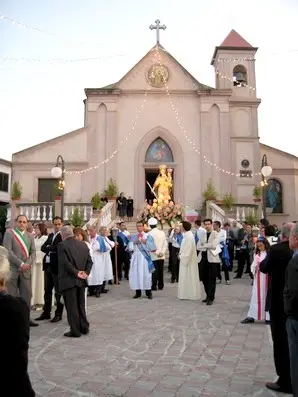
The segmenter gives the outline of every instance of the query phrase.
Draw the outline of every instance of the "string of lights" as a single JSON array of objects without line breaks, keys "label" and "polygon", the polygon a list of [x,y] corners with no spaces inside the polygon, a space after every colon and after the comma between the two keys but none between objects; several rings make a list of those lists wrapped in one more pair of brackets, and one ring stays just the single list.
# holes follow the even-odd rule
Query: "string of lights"
[{"label": "string of lights", "polygon": [[68,38],[65,38],[52,33],[42,29],[30,26],[30,25],[20,22],[3,14],[0,14],[0,19],[4,20],[8,22],[17,27],[22,28],[28,29],[36,32],[41,33],[49,37],[64,41],[69,43],[95,47],[100,47],[100,45],[99,44],[81,41],[74,41]]},{"label": "string of lights", "polygon": [[[110,155],[99,163],[82,170],[74,171],[67,171],[64,173],[71,175],[80,175],[88,172],[93,171],[112,160],[119,152],[123,147],[128,140],[136,131],[137,123],[144,108],[147,101],[148,92],[151,90],[151,86],[149,84],[148,90],[145,91],[143,100],[142,100],[141,104],[137,110],[135,116],[133,120],[131,129],[128,133],[121,141],[117,149],[114,150],[111,155]],[[156,64],[157,62],[157,56],[156,51],[154,54],[153,61],[150,62],[150,64]]]},{"label": "string of lights", "polygon": [[[229,77],[231,76],[227,76],[223,74],[217,70],[216,73],[221,79],[226,79],[232,82],[233,84],[234,82],[233,78]],[[243,87],[245,87],[252,91],[256,91],[256,87],[251,86],[246,84],[247,83],[243,83]]]},{"label": "string of lights", "polygon": [[[175,115],[176,121],[179,126],[184,137],[189,144],[196,153],[200,156],[202,156],[205,163],[213,167],[219,171],[225,174],[237,177],[239,177],[242,175],[239,173],[235,173],[229,170],[224,169],[214,162],[211,161],[204,155],[201,152],[194,141],[191,140],[189,136],[181,121],[181,118],[177,108],[176,107],[173,102],[171,96],[168,85],[167,84],[167,80],[164,75],[164,86],[166,91],[166,95],[170,98],[169,99],[170,106]],[[159,51],[158,49],[158,61],[160,66],[162,67],[162,64],[161,57]],[[250,174],[253,175],[262,175],[260,174],[262,173],[259,172],[255,173]],[[160,69],[163,70],[162,68]]]},{"label": "string of lights", "polygon": [[7,62],[11,62],[9,61],[16,62],[38,63],[63,64],[64,63],[75,63],[79,62],[92,61],[101,60],[120,57],[127,55],[128,54],[117,54],[115,55],[111,55],[95,57],[75,58],[76,59],[61,58],[41,59],[29,58],[21,57],[23,58],[9,57],[5,57],[1,59],[2,61]]}]

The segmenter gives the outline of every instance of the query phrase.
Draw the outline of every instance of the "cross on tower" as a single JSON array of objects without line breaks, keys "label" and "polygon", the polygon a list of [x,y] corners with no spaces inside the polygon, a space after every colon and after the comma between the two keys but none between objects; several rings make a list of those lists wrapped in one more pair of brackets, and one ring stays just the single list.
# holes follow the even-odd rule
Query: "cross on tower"
[{"label": "cross on tower", "polygon": [[160,29],[163,30],[167,29],[166,28],[166,25],[160,25],[160,20],[157,19],[155,22],[156,25],[152,25],[152,24],[148,27],[152,30],[156,30],[156,38],[157,44],[160,44]]}]

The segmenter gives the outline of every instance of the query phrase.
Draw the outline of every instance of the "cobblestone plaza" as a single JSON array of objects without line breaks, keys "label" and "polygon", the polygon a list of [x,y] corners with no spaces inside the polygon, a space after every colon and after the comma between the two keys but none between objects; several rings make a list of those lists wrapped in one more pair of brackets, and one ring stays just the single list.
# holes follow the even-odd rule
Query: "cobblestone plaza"
[{"label": "cobblestone plaza", "polygon": [[241,325],[240,320],[246,317],[251,291],[249,279],[237,280],[231,285],[217,285],[216,302],[211,306],[207,306],[199,301],[179,301],[176,297],[177,285],[166,283],[164,291],[155,291],[152,301],[144,297],[140,300],[133,299],[126,280],[118,287],[111,287],[107,294],[98,299],[88,298],[88,315],[91,326],[90,334],[77,339],[66,338],[62,335],[68,328],[65,314],[63,322],[56,324],[44,321],[39,327],[31,329],[30,357],[29,371],[34,388],[38,396],[57,397],[93,397],[97,396],[110,397],[214,397],[273,396],[278,395],[265,389],[265,382],[275,379],[275,371],[272,359],[272,349],[269,327],[264,324]]}]

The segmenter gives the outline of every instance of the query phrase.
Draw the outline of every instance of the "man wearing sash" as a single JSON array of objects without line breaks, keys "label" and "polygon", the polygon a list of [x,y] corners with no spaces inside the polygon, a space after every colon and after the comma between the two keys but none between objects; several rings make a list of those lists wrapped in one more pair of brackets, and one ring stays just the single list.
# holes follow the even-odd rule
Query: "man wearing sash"
[{"label": "man wearing sash", "polygon": [[[120,222],[119,226],[119,230],[118,235],[122,240],[124,245],[125,250],[123,255],[124,271],[124,277],[128,280],[129,271],[130,263],[130,254],[128,250],[128,246],[130,237],[130,233],[126,230],[126,226],[125,222]],[[122,266],[122,262],[120,265]]]},{"label": "man wearing sash", "polygon": [[[10,270],[10,277],[8,283],[8,290],[9,294],[15,297],[20,296],[24,299],[29,307],[30,309],[32,293],[31,288],[31,268],[34,263],[36,256],[34,237],[26,231],[28,222],[26,215],[19,215],[16,220],[17,227],[6,231],[4,238],[3,245],[9,252]],[[37,324],[30,320],[30,326],[37,326]]]},{"label": "man wearing sash", "polygon": [[151,236],[144,232],[144,226],[142,222],[137,222],[137,233],[132,236],[129,242],[128,248],[132,253],[129,276],[129,284],[131,289],[135,291],[134,299],[140,298],[143,290],[145,290],[146,295],[148,299],[152,299],[152,293],[151,289],[152,285],[152,273],[154,270],[154,265],[151,258],[151,253],[156,251],[156,247],[153,240]]}]

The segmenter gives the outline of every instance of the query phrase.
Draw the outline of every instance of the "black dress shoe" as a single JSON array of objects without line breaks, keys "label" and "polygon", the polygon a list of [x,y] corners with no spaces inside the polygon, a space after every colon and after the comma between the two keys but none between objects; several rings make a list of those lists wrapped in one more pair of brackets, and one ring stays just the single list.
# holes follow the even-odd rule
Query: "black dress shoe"
[{"label": "black dress shoe", "polygon": [[139,295],[135,294],[133,297],[133,299],[141,298],[141,295]]},{"label": "black dress shoe", "polygon": [[39,317],[34,320],[37,321],[50,320],[51,318],[51,316],[47,314],[43,313],[39,316]]},{"label": "black dress shoe", "polygon": [[236,275],[234,278],[235,279],[241,279],[241,277]]},{"label": "black dress shoe", "polygon": [[266,388],[268,388],[270,390],[287,394],[292,394],[292,388],[290,386],[286,387],[281,386],[276,382],[267,382],[266,384]]},{"label": "black dress shoe", "polygon": [[53,319],[52,318],[51,323],[55,323],[61,321],[62,319],[62,317],[60,316],[55,315]]},{"label": "black dress shoe", "polygon": [[89,334],[89,328],[86,329],[82,330],[81,329],[81,333],[84,335],[85,335]]},{"label": "black dress shoe", "polygon": [[30,327],[35,327],[39,326],[39,324],[34,322],[31,320],[30,321]]},{"label": "black dress shoe", "polygon": [[152,287],[151,290],[153,291],[157,291],[157,287]]},{"label": "black dress shoe", "polygon": [[208,299],[206,303],[208,305],[212,305],[213,304],[213,300]]},{"label": "black dress shoe", "polygon": [[104,289],[100,292],[102,293],[106,293],[110,290],[107,289]]},{"label": "black dress shoe", "polygon": [[71,332],[68,332],[64,333],[65,338],[66,337],[70,337],[77,338],[81,336],[82,335],[75,335]]},{"label": "black dress shoe", "polygon": [[254,323],[254,319],[249,317],[245,318],[245,319],[241,321],[241,324],[247,324]]},{"label": "black dress shoe", "polygon": [[148,299],[152,300],[153,298],[152,294],[150,295],[148,295]]},{"label": "black dress shoe", "polygon": [[207,303],[208,299],[206,297],[203,301],[202,299],[202,303]]}]

